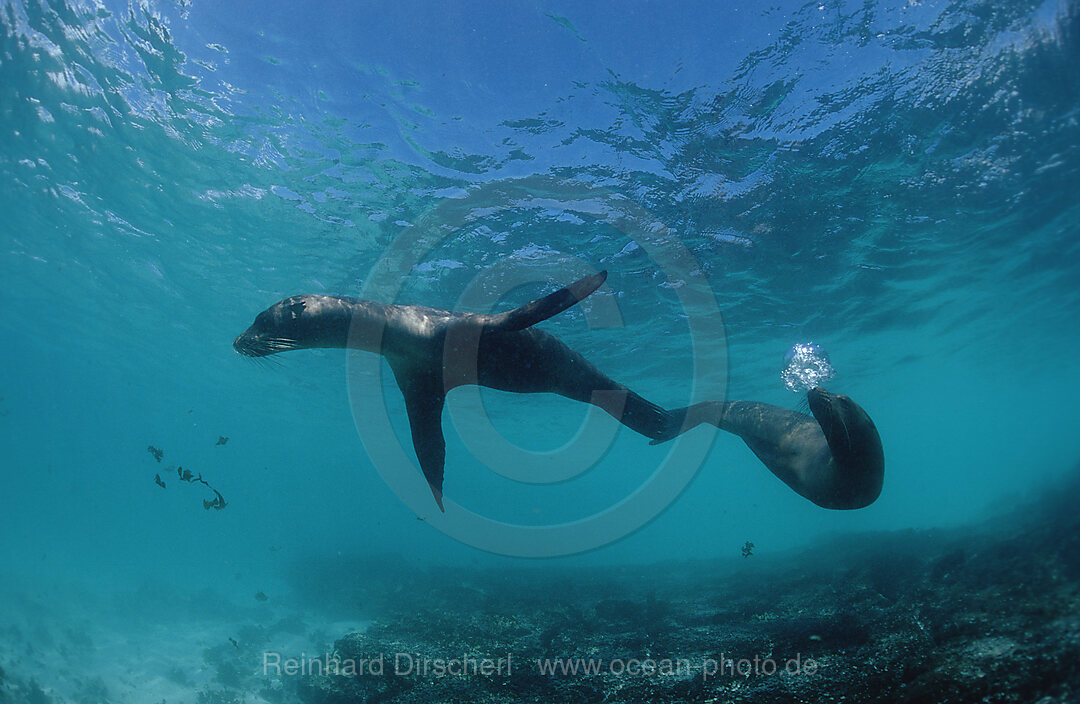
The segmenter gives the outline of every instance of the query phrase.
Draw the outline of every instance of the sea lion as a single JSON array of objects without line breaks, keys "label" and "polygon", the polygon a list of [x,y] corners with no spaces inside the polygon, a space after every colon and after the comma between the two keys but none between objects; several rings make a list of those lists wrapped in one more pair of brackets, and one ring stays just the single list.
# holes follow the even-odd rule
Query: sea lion
[{"label": "sea lion", "polygon": [[242,356],[259,357],[304,348],[352,348],[381,354],[387,359],[405,401],[414,447],[421,469],[441,510],[445,454],[441,417],[447,391],[468,384],[521,393],[554,393],[599,407],[630,428],[660,444],[705,421],[742,437],[769,469],[803,496],[826,508],[861,508],[876,498],[873,485],[880,491],[883,462],[877,433],[867,415],[850,400],[818,389],[811,392],[812,417],[764,404],[709,401],[669,412],[604,375],[598,368],[553,335],[532,326],[571,307],[598,289],[606,279],[606,271],[584,278],[545,297],[502,314],[476,314],[323,295],[292,295],[260,313],[232,345]]},{"label": "sea lion", "polygon": [[676,415],[686,414],[682,421],[684,431],[705,421],[739,436],[770,471],[799,494],[821,507],[831,509],[859,509],[874,503],[882,491],[884,475],[884,454],[879,434],[868,414],[848,397],[831,393],[820,387],[814,387],[807,395],[812,416],[769,404],[749,401],[716,402],[709,401],[671,412]]}]

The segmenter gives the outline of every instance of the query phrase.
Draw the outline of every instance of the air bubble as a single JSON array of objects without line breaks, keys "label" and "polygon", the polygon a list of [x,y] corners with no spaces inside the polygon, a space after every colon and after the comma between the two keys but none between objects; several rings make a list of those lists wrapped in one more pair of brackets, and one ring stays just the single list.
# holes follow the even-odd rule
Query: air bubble
[{"label": "air bubble", "polygon": [[781,372],[781,377],[786,387],[791,391],[797,393],[803,393],[833,378],[836,370],[831,366],[827,353],[821,346],[811,342],[795,343],[785,355],[785,369]]}]

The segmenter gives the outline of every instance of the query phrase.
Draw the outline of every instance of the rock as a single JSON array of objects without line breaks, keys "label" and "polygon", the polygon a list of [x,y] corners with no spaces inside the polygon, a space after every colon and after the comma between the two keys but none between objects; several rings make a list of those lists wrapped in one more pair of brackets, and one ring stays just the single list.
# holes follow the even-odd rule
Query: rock
[{"label": "rock", "polygon": [[[304,704],[343,704],[347,702],[610,702],[877,702],[1004,703],[1078,701],[1080,688],[1080,513],[1070,508],[1080,484],[1075,478],[1036,504],[968,529],[879,533],[835,539],[782,556],[755,554],[752,566],[735,557],[722,561],[596,569],[508,569],[441,568],[438,574],[397,564],[382,582],[376,570],[365,575],[365,601],[381,607],[368,631],[338,640],[335,657],[370,661],[381,656],[387,665],[382,674],[310,674],[298,679],[297,694]],[[391,660],[403,653],[424,662],[509,659],[509,666],[480,671],[394,673]],[[355,598],[355,584],[333,587]]]}]

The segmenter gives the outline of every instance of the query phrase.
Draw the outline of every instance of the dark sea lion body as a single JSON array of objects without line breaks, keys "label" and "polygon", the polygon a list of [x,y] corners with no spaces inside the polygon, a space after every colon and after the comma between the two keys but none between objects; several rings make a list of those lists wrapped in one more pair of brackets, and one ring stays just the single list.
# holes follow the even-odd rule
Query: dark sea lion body
[{"label": "dark sea lion body", "polygon": [[868,414],[849,397],[833,394],[817,386],[807,394],[812,416],[769,404],[748,401],[706,402],[686,409],[685,429],[705,421],[739,436],[762,462],[781,480],[798,493],[821,507],[832,509],[856,509],[871,505],[881,493],[884,476],[884,453],[878,432]]},{"label": "dark sea lion body", "polygon": [[[416,457],[441,509],[445,444],[440,421],[447,391],[462,385],[477,385],[518,393],[553,393],[598,406],[624,424],[658,444],[705,421],[739,435],[772,472],[805,497],[826,508],[858,508],[872,502],[880,490],[883,465],[877,433],[867,416],[848,412],[854,404],[819,389],[811,392],[811,408],[816,417],[754,402],[707,402],[669,412],[608,377],[557,337],[531,326],[566,309],[598,289],[607,276],[603,271],[512,311],[491,315],[453,312],[420,306],[387,304],[346,297],[307,295],[289,297],[259,314],[252,326],[235,340],[234,348],[243,355],[258,357],[289,350],[317,347],[352,348],[381,354],[387,359],[405,399]],[[848,443],[876,443],[877,451],[863,452],[868,461],[839,440],[842,435]],[[847,426],[864,418],[872,432],[868,434]],[[847,453],[843,462],[832,456],[836,447]],[[837,441],[826,438],[830,427]]]}]

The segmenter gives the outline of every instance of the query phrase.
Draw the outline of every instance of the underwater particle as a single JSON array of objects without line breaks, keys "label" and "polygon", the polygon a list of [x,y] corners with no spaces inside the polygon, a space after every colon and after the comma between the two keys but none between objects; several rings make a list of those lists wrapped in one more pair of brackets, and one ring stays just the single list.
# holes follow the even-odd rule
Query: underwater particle
[{"label": "underwater particle", "polygon": [[162,479],[161,480],[160,474],[155,474],[155,479],[154,477],[155,484],[156,484],[162,488],[166,488],[166,485]]},{"label": "underwater particle", "polygon": [[147,451],[154,457],[156,461],[160,463],[162,461],[163,453],[161,449],[157,448],[152,445],[147,446]]},{"label": "underwater particle", "polygon": [[233,644],[236,649],[240,649],[238,643],[234,638],[230,637],[227,639]]},{"label": "underwater particle", "polygon": [[260,591],[253,596],[258,601],[263,602],[268,601],[269,598],[264,592]]},{"label": "underwater particle", "polygon": [[751,556],[755,544],[750,541],[746,541],[741,549],[742,555],[745,558]]},{"label": "underwater particle", "polygon": [[221,446],[225,445],[228,441],[230,437],[223,436],[219,436],[219,437],[216,443],[216,446]]},{"label": "underwater particle", "polygon": [[808,391],[835,377],[835,369],[831,366],[828,355],[822,347],[813,342],[795,343],[787,352],[784,359],[785,367],[780,375],[786,387],[792,392],[799,393]]}]

